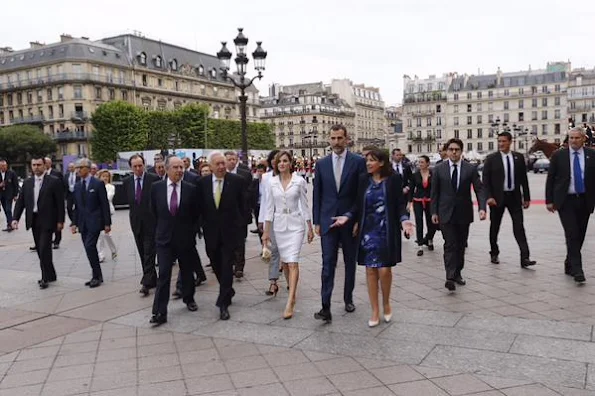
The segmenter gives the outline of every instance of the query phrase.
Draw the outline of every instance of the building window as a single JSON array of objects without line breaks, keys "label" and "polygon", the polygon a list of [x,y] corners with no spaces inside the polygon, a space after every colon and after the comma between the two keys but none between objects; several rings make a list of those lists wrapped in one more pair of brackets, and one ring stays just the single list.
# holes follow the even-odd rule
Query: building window
[{"label": "building window", "polygon": [[470,100],[472,99],[472,94],[473,93],[469,92],[467,94],[467,99]]},{"label": "building window", "polygon": [[472,133],[472,129],[468,129],[467,132],[467,137],[468,139],[472,139],[473,138]]},{"label": "building window", "polygon": [[22,97],[22,93],[18,92],[20,93],[17,93],[17,103],[18,105],[22,105],[23,102]]},{"label": "building window", "polygon": [[494,142],[488,142],[488,151],[493,151],[494,149]]},{"label": "building window", "polygon": [[161,56],[157,56],[155,59],[155,66],[159,68],[162,68],[163,63],[162,58]]},{"label": "building window", "polygon": [[504,110],[508,110],[509,108],[509,103],[508,101],[504,101]]},{"label": "building window", "polygon": [[523,95],[524,93],[524,88],[520,87],[522,88],[519,88],[519,95]]},{"label": "building window", "polygon": [[537,88],[536,86],[532,86],[531,88],[532,92],[533,95],[537,93]]},{"label": "building window", "polygon": [[142,77],[142,85],[146,87],[147,85],[147,75],[143,74]]},{"label": "building window", "polygon": [[560,97],[555,97],[555,104],[556,106],[560,106],[561,102]]},{"label": "building window", "polygon": [[471,125],[472,123],[472,116],[467,116],[467,125]]},{"label": "building window", "polygon": [[532,125],[531,133],[534,135],[537,135],[538,130],[538,126],[536,125]]},{"label": "building window", "polygon": [[437,117],[436,121],[436,125],[439,126],[443,125],[442,124],[441,120],[443,119],[441,117]]},{"label": "building window", "polygon": [[128,99],[128,92],[126,90],[122,90],[121,92],[122,98],[122,100],[127,101]]},{"label": "building window", "polygon": [[561,91],[561,87],[560,84],[556,84],[555,87],[555,92],[559,92]]},{"label": "building window", "polygon": [[510,92],[509,93],[509,89],[505,89],[504,92],[504,96],[509,96]]},{"label": "building window", "polygon": [[482,117],[483,116],[479,115],[477,117],[477,124],[482,124]]},{"label": "building window", "polygon": [[[408,119],[407,120],[407,127],[412,127],[412,119],[410,118]],[[323,120],[323,124],[325,121],[326,120]]]},{"label": "building window", "polygon": [[459,111],[459,106],[455,104],[454,107],[454,113],[458,113]]},{"label": "building window", "polygon": [[548,106],[548,102],[547,98],[542,98],[542,105],[543,107],[547,107]]},{"label": "building window", "polygon": [[542,112],[542,116],[541,119],[544,120],[548,119],[548,112],[547,110],[543,110]]},{"label": "building window", "polygon": [[509,113],[504,113],[503,121],[505,122],[509,122]]},{"label": "building window", "polygon": [[436,132],[436,137],[437,139],[441,139],[442,137],[442,131],[441,129],[437,129]]},{"label": "building window", "polygon": [[482,128],[478,128],[477,131],[477,138],[479,139],[483,138],[483,133]]},{"label": "building window", "polygon": [[532,111],[532,115],[531,119],[533,120],[537,120],[538,119],[538,115],[537,111]]},{"label": "building window", "polygon": [[54,115],[53,106],[50,105],[48,108],[48,111],[49,119],[54,119]]},{"label": "building window", "polygon": [[43,100],[42,94],[42,90],[37,90],[37,103],[41,103]]},{"label": "building window", "polygon": [[204,67],[201,65],[199,65],[197,69],[198,75],[200,76],[204,76]]},{"label": "building window", "polygon": [[416,121],[417,119],[416,125],[417,127],[421,127],[422,126],[422,122],[421,118],[417,118]]},{"label": "building window", "polygon": [[211,78],[215,79],[217,76],[217,71],[214,67],[212,70],[211,68]]},{"label": "building window", "polygon": [[457,93],[454,94],[454,98],[455,102],[457,100],[459,100],[459,94]]},{"label": "building window", "polygon": [[477,106],[477,111],[480,112],[482,111],[482,103],[478,103]]},{"label": "building window", "polygon": [[524,100],[519,100],[518,104],[518,108],[521,109],[525,108],[524,107]]},{"label": "building window", "polygon": [[560,135],[561,131],[560,125],[561,124],[557,123],[553,126],[555,126],[555,129],[554,134],[556,135]]},{"label": "building window", "polygon": [[547,135],[548,133],[548,124],[542,124],[542,135]]},{"label": "building window", "polygon": [[64,105],[60,104],[58,109],[60,110],[58,112],[59,118],[64,118]]},{"label": "building window", "polygon": [[32,104],[33,102],[33,94],[32,92],[28,92],[27,95],[27,102],[28,104]]},{"label": "building window", "polygon": [[524,114],[523,112],[519,112],[518,115],[518,120],[519,122],[523,122],[524,120]]},{"label": "building window", "polygon": [[437,105],[436,106],[436,113],[441,113],[441,105],[439,104]]},{"label": "building window", "polygon": [[74,87],[73,85],[74,97],[76,99],[82,99],[82,86],[76,85]]},{"label": "building window", "polygon": [[454,117],[454,124],[455,126],[459,125],[459,119],[458,117]]},{"label": "building window", "polygon": [[482,92],[477,92],[477,99],[481,99],[482,97]]},{"label": "building window", "polygon": [[536,98],[535,98],[533,99],[532,100],[532,107],[535,108],[538,106],[538,102]]},{"label": "building window", "polygon": [[483,146],[482,142],[478,142],[477,145],[477,147],[478,151],[482,151],[483,150]]},{"label": "building window", "polygon": [[13,98],[12,94],[7,94],[7,104],[8,106],[12,106],[13,104]]},{"label": "building window", "polygon": [[95,90],[95,99],[97,99],[101,100],[102,98],[102,88],[100,87],[96,87]]},{"label": "building window", "polygon": [[146,65],[147,58],[146,53],[142,52],[139,55],[139,63],[142,65]]},{"label": "building window", "polygon": [[158,77],[157,82],[158,87],[162,87],[163,85],[163,81],[160,77],[159,79]]},{"label": "building window", "polygon": [[111,100],[115,100],[115,90],[113,89],[109,89],[109,99]]},{"label": "building window", "polygon": [[488,91],[488,97],[491,98],[493,97],[493,91],[489,90],[491,91]]},{"label": "building window", "polygon": [[178,69],[178,63],[176,59],[173,59],[170,64],[171,66],[171,70],[173,71],[177,71]]},{"label": "building window", "polygon": [[467,143],[467,150],[468,152],[473,150],[473,146],[472,143]]},{"label": "building window", "polygon": [[490,124],[494,122],[494,116],[493,114],[489,114],[488,117],[488,123],[490,123]]},{"label": "building window", "polygon": [[455,129],[454,132],[454,136],[456,139],[460,139],[460,135],[459,137],[460,134],[458,129]]},{"label": "building window", "polygon": [[49,90],[48,88],[46,92],[47,96],[47,100],[49,101],[53,100],[53,98],[52,89],[50,88]]},{"label": "building window", "polygon": [[548,93],[548,87],[546,86],[542,86],[542,93]]},{"label": "building window", "polygon": [[58,100],[63,100],[64,98],[64,87],[58,87]]},{"label": "building window", "polygon": [[472,106],[473,105],[469,104],[467,106],[467,112],[472,112]]},{"label": "building window", "polygon": [[432,119],[431,117],[427,117],[426,124],[426,126],[432,126]]}]

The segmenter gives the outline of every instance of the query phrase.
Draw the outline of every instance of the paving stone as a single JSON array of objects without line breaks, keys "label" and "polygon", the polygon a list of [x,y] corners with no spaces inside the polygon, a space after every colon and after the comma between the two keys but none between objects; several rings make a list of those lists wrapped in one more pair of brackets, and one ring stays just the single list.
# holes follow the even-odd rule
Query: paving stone
[{"label": "paving stone", "polygon": [[531,335],[562,338],[589,341],[591,337],[592,326],[578,323],[543,320],[535,320],[516,318],[511,317],[505,318],[484,317],[468,315],[463,318],[457,323],[457,327],[473,329]]},{"label": "paving stone", "polygon": [[[229,390],[233,390],[234,387],[230,377],[228,374],[221,374],[204,377],[188,379],[185,380],[186,386],[189,394],[191,395],[216,392]],[[170,389],[166,388],[166,393],[171,393]]]},{"label": "paving stone", "polygon": [[559,394],[544,386],[536,384],[531,385],[525,385],[517,387],[509,388],[501,390],[506,396],[556,396]]},{"label": "paving stone", "polygon": [[108,350],[98,351],[97,358],[97,362],[117,361],[122,360],[132,359],[137,357],[137,351],[135,347],[133,348],[123,348],[112,350]]},{"label": "paving stone", "polygon": [[[118,338],[110,338],[102,337],[99,346],[99,350],[103,350],[118,349],[126,347],[126,348],[137,347],[137,338],[135,335],[134,337]],[[78,343],[73,345],[79,345]]]},{"label": "paving stone", "polygon": [[516,379],[504,378],[495,376],[483,375],[476,375],[476,377],[480,379],[495,389],[499,389],[515,387],[524,385],[528,385],[534,383],[534,381],[530,379]]},{"label": "paving stone", "polygon": [[120,388],[116,389],[97,392],[92,392],[88,395],[95,396],[138,396],[137,389],[136,385],[135,387]]},{"label": "paving stone", "polygon": [[212,349],[200,350],[202,351],[179,352],[179,358],[182,365],[190,363],[207,362],[216,361],[221,360],[219,353],[216,348],[210,348]]},{"label": "paving stone", "polygon": [[[91,352],[96,352],[98,349],[99,341],[90,341],[86,342],[74,343],[64,345],[60,348],[59,355],[65,356],[66,355],[70,355]],[[103,349],[109,349],[108,347]]]},{"label": "paving stone", "polygon": [[40,384],[44,383],[49,373],[49,369],[43,369],[24,373],[8,374],[1,380],[0,385],[0,389],[19,387],[30,385]]},{"label": "paving stone", "polygon": [[373,375],[385,385],[389,385],[404,382],[409,382],[413,381],[422,380],[426,378],[410,367],[405,365],[400,365],[398,366],[393,366],[380,368],[376,368],[372,370],[370,370]]},{"label": "paving stone", "polygon": [[395,322],[411,323],[429,325],[448,327],[453,327],[463,316],[463,314],[459,313],[437,311],[425,310],[399,309],[395,309],[393,315],[392,321]]},{"label": "paving stone", "polygon": [[49,346],[51,347],[35,348],[30,348],[22,350],[18,355],[16,360],[18,361],[36,359],[48,357],[55,357],[59,350],[61,346]]},{"label": "paving stone", "polygon": [[423,360],[426,365],[464,372],[473,372],[477,374],[489,375],[523,379],[530,378],[538,382],[549,381],[570,387],[583,387],[587,366],[583,363],[529,356],[519,355],[446,346],[438,346]]},{"label": "paving stone", "polygon": [[269,368],[262,369],[232,373],[231,378],[235,387],[238,388],[251,387],[275,383],[280,382],[273,370]]},{"label": "paving stone", "polygon": [[12,363],[6,363],[7,371],[10,367],[9,373],[13,374],[18,373],[22,373],[44,369],[48,369],[52,367],[55,359],[54,357],[46,357],[42,358],[17,361]]},{"label": "paving stone", "polygon": [[448,394],[433,383],[429,380],[422,380],[418,381],[402,383],[389,386],[389,388],[395,395],[400,396],[409,396],[413,395],[418,396],[448,396]]},{"label": "paving stone", "polygon": [[394,393],[387,387],[381,386],[383,387],[377,387],[358,390],[352,391],[348,391],[343,393],[344,396],[394,396]]},{"label": "paving stone", "polygon": [[341,392],[377,387],[383,384],[379,381],[367,371],[363,371],[349,373],[332,375],[328,376],[329,379],[337,389]]},{"label": "paving stone", "polygon": [[261,356],[246,356],[232,359],[225,360],[224,363],[226,368],[229,373],[244,371],[269,367],[265,359]]},{"label": "paving stone", "polygon": [[430,345],[435,344],[456,346],[505,352],[508,351],[517,335],[509,333],[474,330],[470,329],[410,324],[403,323],[398,325],[392,326],[379,335],[380,338],[386,338]]},{"label": "paving stone", "polygon": [[312,331],[296,329],[289,332],[286,328],[259,324],[243,323],[239,323],[231,321],[219,321],[212,325],[200,327],[193,334],[225,338],[242,341],[289,347],[293,346],[310,335]]},{"label": "paving stone", "polygon": [[143,384],[139,385],[137,389],[138,395],[149,396],[177,395],[183,396],[187,394],[186,386],[184,381],[171,381],[167,382],[148,384]]},{"label": "paving stone", "polygon": [[72,379],[89,378],[92,376],[93,370],[93,364],[82,364],[81,365],[66,367],[52,368],[46,382],[62,381]]},{"label": "paving stone", "polygon": [[553,358],[590,363],[595,363],[595,343],[589,342],[533,336],[519,336],[515,341],[510,351],[512,353]]},{"label": "paving stone", "polygon": [[[262,355],[270,366],[274,366],[295,365],[295,364],[308,362],[310,361],[306,355],[300,350],[288,350],[284,352],[280,352],[269,354]],[[259,351],[262,349],[258,347]]]},{"label": "paving stone", "polygon": [[492,390],[492,387],[470,374],[459,374],[461,375],[437,378],[432,380],[436,385],[445,390],[451,395],[453,396]]},{"label": "paving stone", "polygon": [[5,389],[0,389],[0,396],[39,396],[41,392],[43,385],[41,384],[37,384],[39,385],[21,386],[15,388]]},{"label": "paving stone", "polygon": [[456,375],[460,373],[456,371],[439,368],[423,366],[414,366],[413,368],[424,376],[429,379],[449,376]]},{"label": "paving stone", "polygon": [[223,374],[227,372],[225,365],[219,361],[213,361],[209,362],[192,363],[182,364],[182,370],[185,378],[193,378]]},{"label": "paving stone", "polygon": [[323,375],[316,365],[311,362],[307,362],[293,365],[277,366],[272,367],[274,371],[282,382],[292,380],[312,378],[318,377]]},{"label": "paving stone", "polygon": [[146,370],[142,370],[138,372],[138,383],[141,384],[181,380],[184,378],[181,368],[181,366],[171,366],[167,367],[162,367],[151,369]]},{"label": "paving stone", "polygon": [[243,357],[259,355],[260,353],[259,349],[253,344],[247,343],[241,342],[243,343],[238,343],[228,346],[219,347],[218,349],[221,357],[224,360]]},{"label": "paving stone", "polygon": [[41,396],[51,396],[62,395],[60,396],[76,395],[86,393],[90,391],[91,377],[83,378],[71,379],[62,381],[50,382],[46,382],[41,393]]},{"label": "paving stone", "polygon": [[108,376],[113,374],[132,371],[136,372],[138,365],[138,361],[135,357],[131,359],[127,359],[115,361],[101,362],[97,362],[94,367],[94,376]]},{"label": "paving stone", "polygon": [[586,386],[587,389],[590,389],[595,391],[595,365],[593,364],[589,364],[588,367]]},{"label": "paving stone", "polygon": [[[292,396],[307,396],[330,395],[337,390],[327,378],[322,377],[313,378],[287,381],[283,384]],[[285,395],[288,393],[280,393]]]},{"label": "paving stone", "polygon": [[561,395],[568,396],[595,396],[595,391],[586,389],[581,389],[564,387],[557,385],[548,384],[544,386],[546,386],[553,391],[554,391]]},{"label": "paving stone", "polygon": [[340,358],[320,361],[315,363],[316,367],[320,370],[321,373],[327,376],[329,375],[346,373],[351,372],[360,371],[364,368],[354,359],[350,357],[342,357]]}]

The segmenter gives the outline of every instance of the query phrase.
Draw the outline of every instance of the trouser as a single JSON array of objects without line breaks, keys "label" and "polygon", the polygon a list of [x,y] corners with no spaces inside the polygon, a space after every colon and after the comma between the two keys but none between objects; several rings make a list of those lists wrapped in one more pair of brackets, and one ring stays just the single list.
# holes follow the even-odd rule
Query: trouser
[{"label": "trouser", "polygon": [[[189,253],[193,256],[192,263],[191,272],[194,280],[198,279],[204,281],[207,279],[201,261],[200,256],[195,246]],[[183,287],[183,284],[181,272],[178,272],[178,275],[176,283],[176,289],[181,291]],[[194,274],[196,274],[196,278],[194,278]]]},{"label": "trouser", "polygon": [[269,249],[271,252],[271,257],[269,263],[269,280],[276,280],[279,278],[280,264],[280,255],[276,244],[274,231],[272,225],[269,233],[270,237],[270,244]]},{"label": "trouser", "polygon": [[530,255],[523,222],[523,211],[522,204],[514,194],[505,192],[504,195],[503,202],[495,207],[490,207],[490,235],[489,233],[491,249],[490,254],[495,255],[499,255],[498,239],[498,235],[505,210],[508,209],[513,225],[513,233],[519,247],[521,260],[528,259]]},{"label": "trouser", "polygon": [[[436,232],[436,228],[431,219],[431,208],[429,203],[426,203],[425,208],[422,202],[415,202],[414,200],[413,205],[415,219],[417,240],[417,244],[421,246],[425,240],[432,240]],[[423,222],[424,213],[425,217],[427,230],[427,232],[425,239],[423,233],[424,229]]]},{"label": "trouser", "polygon": [[167,310],[170,293],[171,276],[172,272],[173,262],[177,259],[179,266],[179,270],[182,274],[183,290],[183,301],[187,304],[194,301],[195,287],[191,271],[192,261],[192,255],[188,254],[189,246],[179,247],[171,246],[157,246],[157,257],[159,265],[159,273],[152,311],[153,314],[160,314],[167,315]]},{"label": "trouser", "polygon": [[570,272],[573,276],[584,275],[582,265],[582,256],[581,251],[587,230],[590,214],[586,206],[586,201],[584,195],[568,195],[563,205],[558,211],[559,215],[564,231],[566,243],[567,257]]},{"label": "trouser", "polygon": [[71,223],[74,221],[74,215],[75,207],[74,198],[74,194],[72,193],[68,193],[66,199],[66,210]]},{"label": "trouser", "polygon": [[100,258],[100,262],[105,256],[105,255],[103,251],[104,249],[104,245],[107,245],[110,250],[112,254],[116,253],[117,251],[114,241],[110,234],[106,234],[105,232],[101,232],[100,236],[99,236],[97,248],[98,250],[98,254]]},{"label": "trouser", "polygon": [[233,288],[233,276],[234,254],[235,249],[220,242],[216,246],[210,245],[207,240],[207,253],[220,286],[219,295],[217,299],[216,305],[221,308],[226,308],[230,305],[235,292]]},{"label": "trouser", "polygon": [[239,271],[244,271],[245,263],[245,239],[248,235],[246,234],[242,243],[235,248],[233,252],[233,257],[234,267],[233,271],[237,273]]},{"label": "trouser", "polygon": [[54,233],[54,237],[53,244],[55,245],[59,245],[61,241],[62,237],[62,231],[60,231],[56,230]]},{"label": "trouser", "polygon": [[444,261],[447,280],[454,280],[461,276],[461,272],[464,267],[464,261],[465,247],[468,238],[470,223],[462,224],[444,223],[440,225],[444,240]]},{"label": "trouser", "polygon": [[143,273],[140,284],[148,288],[154,288],[157,284],[157,273],[155,267],[155,258],[156,254],[155,239],[153,232],[146,232],[141,229],[140,232],[134,232],[135,241],[141,262]]},{"label": "trouser", "polygon": [[338,249],[340,243],[343,253],[345,268],[344,301],[347,304],[353,302],[353,292],[355,284],[356,262],[356,239],[352,236],[353,226],[352,222],[343,227],[330,229],[326,234],[323,234],[321,240],[323,265],[321,279],[322,277],[322,284],[321,295],[323,308],[330,309],[332,293],[333,291],[335,274],[338,257]]},{"label": "trouser", "polygon": [[38,257],[40,261],[41,275],[41,279],[46,282],[55,281],[57,278],[53,262],[51,241],[52,243],[52,230],[44,229],[38,226],[38,215],[34,213],[33,218],[32,231]]},{"label": "trouser", "polygon": [[12,208],[13,200],[9,197],[1,196],[0,201],[3,210],[4,210],[7,223],[7,228],[11,228],[13,219],[12,212]]},{"label": "trouser", "polygon": [[92,270],[92,276],[94,279],[103,280],[101,267],[99,262],[99,258],[97,248],[97,244],[100,233],[100,231],[96,232],[83,231],[81,234],[82,239],[86,253],[88,259]]}]

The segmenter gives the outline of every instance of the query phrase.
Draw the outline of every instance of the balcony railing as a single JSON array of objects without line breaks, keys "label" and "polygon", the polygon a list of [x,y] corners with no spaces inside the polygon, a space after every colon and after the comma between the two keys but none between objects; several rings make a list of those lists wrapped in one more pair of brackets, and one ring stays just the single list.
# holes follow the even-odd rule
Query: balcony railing
[{"label": "balcony railing", "polygon": [[352,111],[328,109],[295,109],[287,111],[282,111],[262,112],[262,118],[267,118],[283,116],[287,115],[306,114],[324,114],[342,116],[354,116],[355,112]]},{"label": "balcony railing", "polygon": [[10,122],[13,124],[28,124],[41,123],[45,121],[46,120],[45,116],[41,115],[29,115],[31,116],[21,117],[17,117],[13,118]]},{"label": "balcony railing", "polygon": [[416,143],[429,143],[434,142],[436,141],[436,137],[433,136],[419,137],[418,136],[412,137],[410,135],[409,140],[410,140]]},{"label": "balcony railing", "polygon": [[76,131],[74,132],[57,132],[53,138],[57,141],[59,142],[70,141],[82,141],[87,140],[87,136],[85,136],[85,132]]},{"label": "balcony railing", "polygon": [[73,111],[71,114],[71,119],[74,121],[86,121],[89,119],[89,115],[88,112],[84,111]]},{"label": "balcony railing", "polygon": [[6,91],[37,86],[42,86],[54,83],[71,82],[83,82],[87,81],[126,86],[135,86],[134,81],[123,78],[115,77],[107,75],[102,75],[90,73],[61,73],[44,77],[10,82],[0,84],[0,91]]}]

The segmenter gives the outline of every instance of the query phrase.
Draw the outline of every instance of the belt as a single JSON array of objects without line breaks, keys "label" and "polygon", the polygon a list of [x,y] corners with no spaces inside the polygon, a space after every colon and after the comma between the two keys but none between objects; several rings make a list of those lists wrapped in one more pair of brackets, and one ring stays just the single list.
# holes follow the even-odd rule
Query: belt
[{"label": "belt", "polygon": [[430,198],[413,198],[413,201],[416,202],[421,202],[424,209],[426,208],[426,204],[432,201],[431,200]]},{"label": "belt", "polygon": [[566,195],[569,197],[578,198],[584,198],[586,194],[584,193],[579,194],[575,193],[576,194],[570,194]]}]

